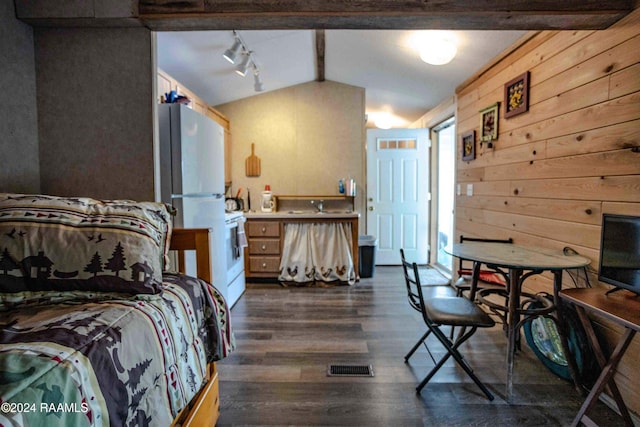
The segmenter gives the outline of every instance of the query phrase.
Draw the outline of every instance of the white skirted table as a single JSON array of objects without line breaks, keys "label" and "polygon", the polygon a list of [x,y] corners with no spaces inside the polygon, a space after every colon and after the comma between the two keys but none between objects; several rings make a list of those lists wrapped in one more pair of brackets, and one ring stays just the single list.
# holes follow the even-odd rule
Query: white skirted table
[{"label": "white skirted table", "polygon": [[[536,316],[537,314],[520,308],[520,300],[523,282],[527,277],[547,271],[552,272],[554,277],[553,296],[553,305],[547,309],[545,313],[553,311],[559,303],[559,292],[562,286],[562,274],[564,270],[584,267],[590,264],[590,259],[577,255],[568,255],[563,252],[546,248],[528,247],[511,244],[479,242],[457,243],[447,252],[456,257],[472,261],[474,265],[470,298],[474,300],[477,287],[477,282],[481,264],[484,264],[491,268],[508,270],[508,281],[506,287],[508,302],[505,308],[506,325],[508,342],[507,351],[506,401],[511,402],[513,391],[513,377],[514,357],[519,329],[525,320]],[[561,341],[566,355],[568,347],[561,310],[554,311],[560,325]],[[570,356],[567,360],[570,371],[574,379],[576,370]]]}]

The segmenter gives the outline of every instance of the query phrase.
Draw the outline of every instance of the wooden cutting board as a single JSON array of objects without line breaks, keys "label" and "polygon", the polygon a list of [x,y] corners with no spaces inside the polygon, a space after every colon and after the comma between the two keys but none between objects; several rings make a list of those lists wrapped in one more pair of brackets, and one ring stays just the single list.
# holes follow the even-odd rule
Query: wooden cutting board
[{"label": "wooden cutting board", "polygon": [[251,177],[255,177],[260,176],[261,172],[260,158],[255,155],[255,145],[253,142],[251,145],[251,155],[245,159],[245,166],[246,176]]}]

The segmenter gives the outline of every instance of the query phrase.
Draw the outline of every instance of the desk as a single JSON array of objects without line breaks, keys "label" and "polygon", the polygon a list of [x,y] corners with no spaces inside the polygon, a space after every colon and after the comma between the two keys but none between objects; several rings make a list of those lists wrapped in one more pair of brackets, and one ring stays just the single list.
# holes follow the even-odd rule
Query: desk
[{"label": "desk", "polygon": [[[569,289],[560,291],[560,297],[574,304],[588,337],[602,371],[574,420],[571,426],[577,426],[581,422],[587,425],[594,425],[593,421],[586,414],[592,407],[603,390],[608,384],[611,393],[627,426],[634,426],[633,422],[613,378],[618,364],[624,354],[636,332],[640,331],[640,298],[626,291],[605,295],[605,291],[601,289],[583,288],[585,289]],[[626,329],[607,362],[605,358],[590,321],[586,314],[586,310],[608,319],[619,325]]]},{"label": "desk", "polygon": [[[577,255],[566,255],[560,251],[544,248],[528,247],[511,244],[479,242],[453,244],[452,250],[447,252],[456,257],[469,260],[474,263],[471,292],[470,298],[474,300],[480,266],[484,264],[491,268],[498,269],[508,269],[508,279],[507,287],[508,299],[506,315],[506,325],[508,341],[507,352],[507,373],[505,398],[510,403],[513,392],[513,371],[514,357],[519,329],[523,322],[520,320],[521,314],[519,307],[522,284],[527,277],[547,271],[551,271],[554,276],[554,305],[559,303],[558,294],[562,285],[562,270],[585,267],[590,263],[590,259]],[[567,340],[562,327],[560,327],[563,348],[567,355]],[[575,378],[575,368],[570,358],[568,358],[569,368]],[[556,316],[560,324],[563,325],[561,311],[557,309]]]}]

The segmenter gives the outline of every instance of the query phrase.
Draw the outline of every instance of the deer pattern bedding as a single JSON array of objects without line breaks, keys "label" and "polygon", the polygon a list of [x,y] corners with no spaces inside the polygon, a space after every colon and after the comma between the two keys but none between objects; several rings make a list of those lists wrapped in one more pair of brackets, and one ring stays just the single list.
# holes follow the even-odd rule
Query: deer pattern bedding
[{"label": "deer pattern bedding", "polygon": [[95,300],[87,300],[87,294],[73,300],[72,293],[67,293],[60,304],[60,298],[30,300],[0,314],[0,426],[168,426],[181,409],[193,398],[204,382],[208,362],[218,360],[229,354],[235,345],[230,323],[230,311],[223,298],[214,287],[201,280],[178,274],[166,273],[163,277],[163,293],[120,298],[98,293]]}]

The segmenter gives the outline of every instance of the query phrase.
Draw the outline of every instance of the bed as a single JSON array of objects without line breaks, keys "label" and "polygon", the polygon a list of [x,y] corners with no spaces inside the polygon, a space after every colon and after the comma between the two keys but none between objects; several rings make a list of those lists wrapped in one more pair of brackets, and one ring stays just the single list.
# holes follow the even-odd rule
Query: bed
[{"label": "bed", "polygon": [[[227,304],[212,284],[208,249],[209,229],[172,229],[168,211],[163,204],[10,194],[0,194],[0,426],[184,426],[215,425],[219,411],[216,361],[226,357],[235,346]],[[170,250],[197,250],[197,278],[170,271]]]}]

